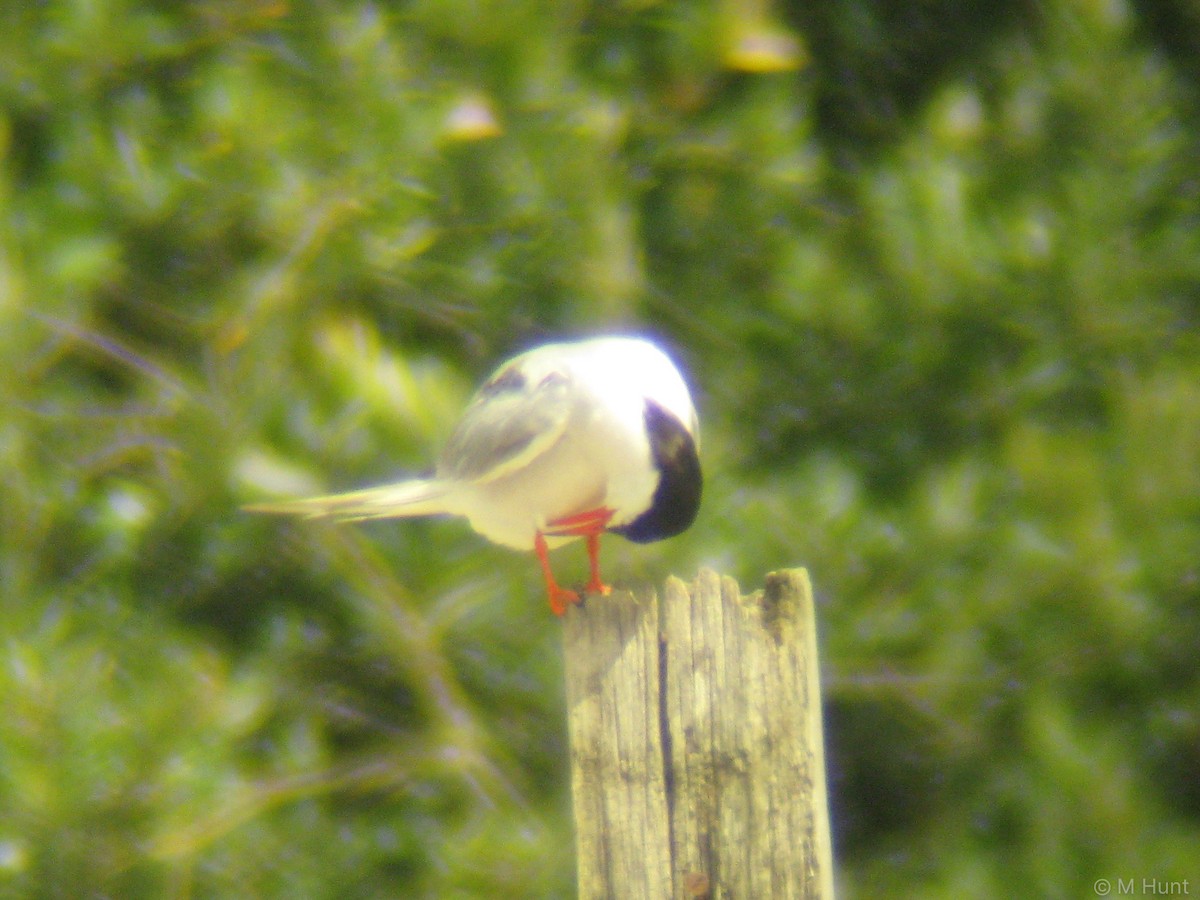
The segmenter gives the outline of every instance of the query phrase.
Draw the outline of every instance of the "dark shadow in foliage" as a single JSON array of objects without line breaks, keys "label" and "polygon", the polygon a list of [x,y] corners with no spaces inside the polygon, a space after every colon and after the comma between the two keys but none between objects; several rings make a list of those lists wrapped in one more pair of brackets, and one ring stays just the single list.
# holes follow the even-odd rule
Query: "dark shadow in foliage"
[{"label": "dark shadow in foliage", "polygon": [[845,864],[858,856],[871,856],[886,839],[904,832],[919,830],[920,823],[933,816],[956,779],[946,770],[954,765],[936,748],[937,739],[908,709],[885,697],[878,700],[866,698],[844,699],[832,697],[824,706],[833,839],[839,856]]},{"label": "dark shadow in foliage", "polygon": [[23,109],[18,107],[7,110],[9,133],[5,148],[7,168],[11,176],[14,187],[21,189],[37,185],[46,179],[55,142],[50,116],[41,110]]},{"label": "dark shadow in foliage", "polygon": [[822,3],[792,2],[785,7],[792,24],[804,34],[813,60],[803,77],[814,78],[818,132],[828,143],[846,150],[871,150],[896,139],[941,83],[977,62],[988,47],[1002,41],[1012,32],[1034,24],[1036,5],[1028,2],[1009,3],[1002,0],[943,0],[939,3],[904,0],[831,0]]},{"label": "dark shadow in foliage", "polygon": [[1194,821],[1200,821],[1200,728],[1193,727],[1162,741],[1155,741],[1149,756],[1150,769],[1154,774],[1154,783],[1163,786],[1161,794],[1167,808]]},{"label": "dark shadow in foliage", "polygon": [[[1138,744],[1144,748],[1147,769],[1153,773],[1151,780],[1166,807],[1194,822],[1200,822],[1200,718],[1194,712],[1194,687],[1198,677],[1195,662],[1195,647],[1200,646],[1200,571],[1191,567],[1178,575],[1167,575],[1168,582],[1157,585],[1157,596],[1164,609],[1168,609],[1174,640],[1159,640],[1153,660],[1140,673],[1140,692],[1131,704],[1138,709],[1128,719],[1136,723]],[[1171,567],[1163,565],[1164,573]]]},{"label": "dark shadow in foliage", "polygon": [[1151,42],[1162,49],[1195,90],[1200,90],[1200,7],[1191,0],[1135,0],[1132,4],[1144,32]]},{"label": "dark shadow in foliage", "polygon": [[[1023,351],[1021,338],[986,316],[949,315],[926,323],[921,347],[911,338],[901,344],[890,337],[896,333],[922,333],[909,322],[897,322],[872,342],[852,342],[834,333],[811,330],[761,332],[750,342],[751,353],[780,362],[765,371],[747,405],[746,423],[755,431],[756,463],[766,468],[788,464],[799,455],[822,445],[855,462],[868,488],[885,497],[906,491],[931,464],[997,438],[1016,401],[1056,404],[1071,399],[1072,419],[1103,418],[1102,405],[1087,385],[1074,383],[1072,372],[1031,399],[1017,372]],[[989,391],[980,391],[981,372],[989,378]]]}]

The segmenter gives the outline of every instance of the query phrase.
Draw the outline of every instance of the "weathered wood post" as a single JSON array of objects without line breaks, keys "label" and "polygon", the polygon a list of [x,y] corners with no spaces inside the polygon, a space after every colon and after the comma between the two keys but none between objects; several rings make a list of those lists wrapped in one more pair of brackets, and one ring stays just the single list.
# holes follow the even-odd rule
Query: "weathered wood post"
[{"label": "weathered wood post", "polygon": [[691,586],[671,577],[660,600],[652,589],[614,593],[568,612],[564,642],[580,899],[671,898],[815,898],[832,900],[832,857],[827,804],[813,602],[807,571],[797,569],[768,574],[765,589],[743,598],[735,581],[705,569]]}]

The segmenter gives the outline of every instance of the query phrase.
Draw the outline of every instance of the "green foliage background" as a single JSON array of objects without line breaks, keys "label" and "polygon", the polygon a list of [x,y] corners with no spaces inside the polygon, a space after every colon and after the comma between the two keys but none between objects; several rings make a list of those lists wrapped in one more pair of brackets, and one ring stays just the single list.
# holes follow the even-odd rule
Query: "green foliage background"
[{"label": "green foliage background", "polygon": [[[324,527],[242,514],[243,502],[372,483],[428,464],[476,381],[508,353],[548,336],[639,329],[669,341],[698,387],[709,485],[700,521],[685,537],[642,548],[608,543],[615,580],[653,580],[710,564],[754,588],[768,569],[807,564],[818,586],[839,883],[845,897],[1090,896],[1096,878],[1200,882],[1200,17],[1186,0],[659,2],[224,0],[6,3],[0,25],[0,897],[557,897],[574,892],[560,650],[532,560],[486,545],[456,521]],[[569,581],[585,573],[578,548],[555,555]]]}]

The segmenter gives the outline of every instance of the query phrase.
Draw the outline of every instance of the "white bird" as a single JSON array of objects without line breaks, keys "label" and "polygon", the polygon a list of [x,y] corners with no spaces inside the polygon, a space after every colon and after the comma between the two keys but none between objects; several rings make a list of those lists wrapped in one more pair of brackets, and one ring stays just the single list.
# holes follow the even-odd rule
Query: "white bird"
[{"label": "white bird", "polygon": [[602,337],[576,342],[545,344],[506,361],[478,390],[449,439],[432,476],[344,493],[248,507],[249,511],[355,520],[434,515],[465,516],[474,530],[495,543],[536,553],[546,581],[551,609],[560,617],[579,595],[558,585],[549,566],[548,549],[581,537],[585,538],[591,571],[585,591],[606,594],[611,590],[601,579],[598,558],[600,533],[609,530],[641,544],[672,536],[690,527],[698,511],[702,489],[697,415],[681,373],[662,350],[647,340],[630,337]]}]

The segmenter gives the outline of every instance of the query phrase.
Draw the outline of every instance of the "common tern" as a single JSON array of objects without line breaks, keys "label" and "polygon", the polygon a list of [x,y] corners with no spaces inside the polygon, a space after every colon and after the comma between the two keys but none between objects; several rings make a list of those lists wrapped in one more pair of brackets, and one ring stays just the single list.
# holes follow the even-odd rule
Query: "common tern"
[{"label": "common tern", "polygon": [[606,595],[610,590],[599,575],[599,538],[610,531],[642,544],[679,534],[694,523],[702,492],[697,415],[685,381],[668,356],[655,343],[636,337],[612,336],[538,346],[505,362],[478,390],[446,444],[432,475],[344,493],[251,506],[250,511],[349,521],[434,515],[462,515],[479,534],[500,545],[537,553],[554,613],[560,616],[581,597],[556,583],[548,558],[549,549],[582,537],[586,543],[591,575],[585,591]]}]

